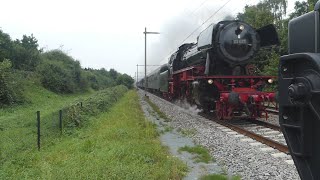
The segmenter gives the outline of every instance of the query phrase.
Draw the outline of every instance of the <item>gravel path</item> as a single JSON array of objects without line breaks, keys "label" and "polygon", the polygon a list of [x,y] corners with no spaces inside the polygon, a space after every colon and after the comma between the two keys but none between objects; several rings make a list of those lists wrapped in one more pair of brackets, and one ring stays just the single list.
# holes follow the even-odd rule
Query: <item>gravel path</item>
[{"label": "gravel path", "polygon": [[[268,179],[283,180],[300,179],[294,165],[287,162],[286,161],[290,156],[282,154],[278,151],[261,144],[257,143],[251,139],[246,138],[241,135],[236,134],[230,130],[222,127],[214,122],[201,117],[189,110],[182,109],[182,108],[153,95],[149,93],[147,93],[151,101],[158,105],[161,111],[167,114],[170,119],[172,119],[171,124],[172,127],[189,132],[194,131],[196,132],[192,137],[195,142],[208,148],[212,156],[218,161],[221,166],[225,166],[228,171],[232,174],[238,174],[244,179]],[[145,92],[139,90],[139,95],[144,96]]]}]

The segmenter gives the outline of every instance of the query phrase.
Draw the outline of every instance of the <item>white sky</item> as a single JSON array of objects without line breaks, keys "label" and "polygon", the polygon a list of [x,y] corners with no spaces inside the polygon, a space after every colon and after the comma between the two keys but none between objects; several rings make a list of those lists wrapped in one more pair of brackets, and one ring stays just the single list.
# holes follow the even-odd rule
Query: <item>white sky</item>
[{"label": "white sky", "polygon": [[[174,51],[188,35],[229,0],[160,0],[156,1],[152,0],[39,0],[11,0],[1,2],[0,21],[0,28],[14,39],[21,38],[23,34],[29,35],[33,33],[38,40],[40,47],[44,47],[47,50],[56,49],[60,47],[70,55],[81,62],[82,67],[100,68],[104,68],[108,69],[113,68],[120,72],[134,76],[136,71],[136,64],[144,64],[144,26],[149,31],[159,31],[161,35],[148,35],[147,40],[147,50],[148,54],[147,59],[150,64],[161,64],[165,63],[170,52]],[[232,0],[206,23],[202,28],[204,28],[209,24],[222,20],[227,15],[235,15],[239,12],[241,12],[246,4],[256,4],[259,0]],[[288,9],[289,13],[293,9],[295,0],[288,0]],[[193,42],[201,29],[188,39],[189,42]],[[141,66],[139,76],[143,74]]]}]

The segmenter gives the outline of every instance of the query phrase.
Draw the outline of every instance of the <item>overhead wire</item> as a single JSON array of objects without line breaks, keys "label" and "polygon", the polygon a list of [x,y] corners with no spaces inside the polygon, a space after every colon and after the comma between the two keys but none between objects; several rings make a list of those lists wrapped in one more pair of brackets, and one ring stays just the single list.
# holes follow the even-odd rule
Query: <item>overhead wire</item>
[{"label": "overhead wire", "polygon": [[[222,9],[232,0],[229,0],[225,3],[217,10],[208,18],[199,26],[186,37],[180,44],[182,44],[190,37],[198,30],[208,21],[213,17]],[[168,54],[164,57],[166,57],[173,53],[175,50],[172,51]]]},{"label": "overhead wire", "polygon": [[182,44],[191,36],[198,30],[208,21],[214,16],[223,8],[232,0],[229,0],[224,4],[216,11],[208,18],[199,26],[186,37],[181,43]]}]

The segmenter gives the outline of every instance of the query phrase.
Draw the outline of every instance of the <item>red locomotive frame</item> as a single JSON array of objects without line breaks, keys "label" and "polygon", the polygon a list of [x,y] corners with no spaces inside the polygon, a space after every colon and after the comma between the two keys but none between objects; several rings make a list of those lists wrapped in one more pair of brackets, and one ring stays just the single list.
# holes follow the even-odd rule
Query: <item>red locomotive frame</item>
[{"label": "red locomotive frame", "polygon": [[[265,84],[270,79],[276,79],[276,76],[225,76],[215,75],[203,76],[204,72],[204,66],[190,66],[192,67],[185,68],[172,73],[171,77],[169,77],[169,86],[168,93],[162,93],[165,98],[170,100],[178,98],[190,98],[191,94],[190,90],[193,82],[201,80],[212,80],[212,82],[218,89],[219,94],[219,98],[215,102],[215,107],[217,118],[226,120],[231,119],[235,116],[235,112],[245,112],[249,117],[254,119],[258,117],[263,117],[268,118],[268,113],[266,110],[265,102],[275,104],[275,92],[263,92],[257,89],[259,86]],[[234,93],[238,94],[238,104],[233,104],[228,101],[230,93]]]}]

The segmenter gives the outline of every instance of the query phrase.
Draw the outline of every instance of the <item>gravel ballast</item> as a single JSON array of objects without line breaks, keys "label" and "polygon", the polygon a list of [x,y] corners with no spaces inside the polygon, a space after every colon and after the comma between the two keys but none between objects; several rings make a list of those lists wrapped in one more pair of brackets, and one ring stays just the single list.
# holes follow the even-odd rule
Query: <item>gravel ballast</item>
[{"label": "gravel ballast", "polygon": [[[242,141],[241,136],[225,129],[216,123],[197,115],[196,111],[191,108],[187,110],[160,98],[152,94],[147,93],[151,101],[159,107],[162,112],[163,112],[171,119],[170,126],[180,130],[196,132],[197,133],[192,134],[192,138],[195,142],[207,148],[212,156],[217,160],[220,165],[225,167],[230,174],[238,174],[244,179],[273,179],[278,180],[282,179],[287,180],[296,179],[300,179],[294,165],[286,163],[286,158],[291,158],[286,155],[278,157],[273,155],[281,153],[279,151],[274,149],[267,151],[263,151],[259,148],[264,148],[269,147],[263,144],[259,146],[253,145],[252,141]],[[140,96],[144,96],[146,93],[140,89],[139,92]]]}]

